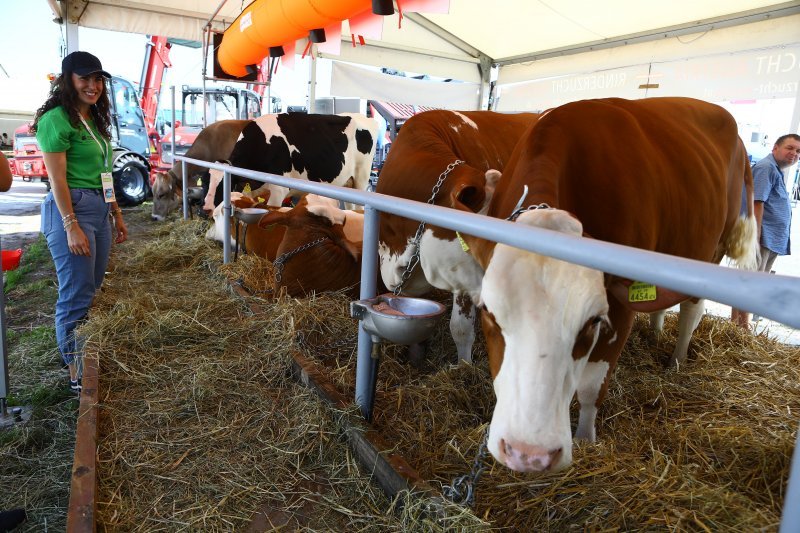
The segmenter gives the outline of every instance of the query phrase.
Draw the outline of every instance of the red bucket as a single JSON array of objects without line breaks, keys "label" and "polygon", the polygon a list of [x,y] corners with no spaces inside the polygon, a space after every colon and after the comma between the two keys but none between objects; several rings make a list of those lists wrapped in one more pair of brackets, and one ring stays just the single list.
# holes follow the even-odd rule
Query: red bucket
[{"label": "red bucket", "polygon": [[22,249],[18,249],[14,250],[2,250],[2,271],[6,271],[15,270],[19,265],[22,254]]}]

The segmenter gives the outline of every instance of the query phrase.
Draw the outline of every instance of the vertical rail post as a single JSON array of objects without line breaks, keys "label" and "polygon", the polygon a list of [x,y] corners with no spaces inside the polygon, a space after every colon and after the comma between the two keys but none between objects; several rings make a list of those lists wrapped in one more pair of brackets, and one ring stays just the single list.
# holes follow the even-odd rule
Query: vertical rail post
[{"label": "vertical rail post", "polygon": [[[360,406],[363,415],[367,421],[371,421],[374,402],[375,383],[377,379],[377,360],[372,358],[373,341],[371,335],[363,329],[363,322],[359,321],[356,373],[356,404]],[[361,275],[360,296],[361,300],[375,297],[377,288],[378,231],[379,211],[369,205],[365,205],[363,245]]]},{"label": "vertical rail post", "polygon": [[4,292],[4,288],[0,286],[0,417],[5,417],[7,414],[7,401],[9,389],[8,362],[8,355],[6,331],[7,331],[7,319],[5,311]]},{"label": "vertical rail post", "polygon": [[223,176],[223,207],[222,211],[223,217],[223,263],[226,264],[230,263],[231,257],[231,246],[230,223],[230,219],[232,215],[231,200],[231,176],[230,171],[226,170]]},{"label": "vertical rail post", "polygon": [[181,161],[182,181],[182,198],[183,216],[183,220],[188,220],[190,215],[189,211],[188,198],[188,186],[187,165],[186,161]]},{"label": "vertical rail post", "polygon": [[782,520],[779,529],[779,533],[788,533],[800,531],[800,432],[798,432],[798,437],[795,445],[784,499]]}]

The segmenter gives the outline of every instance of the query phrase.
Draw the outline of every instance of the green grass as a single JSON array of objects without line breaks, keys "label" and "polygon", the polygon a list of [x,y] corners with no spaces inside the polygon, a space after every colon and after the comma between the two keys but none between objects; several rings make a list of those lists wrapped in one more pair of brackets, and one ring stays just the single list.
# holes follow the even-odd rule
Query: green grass
[{"label": "green grass", "polygon": [[19,267],[15,270],[9,271],[5,273],[5,294],[8,294],[21,285],[31,272],[35,272],[39,269],[52,263],[51,257],[44,236],[40,235],[37,241],[34,242],[25,249],[22,256]]},{"label": "green grass", "polygon": [[6,273],[5,288],[10,392],[7,399],[10,406],[30,406],[33,414],[28,422],[0,431],[0,509],[25,508],[30,519],[19,531],[65,530],[78,402],[77,397],[68,387],[68,376],[61,367],[52,319],[57,295],[57,289],[51,257],[44,238],[40,237],[25,249],[18,269]]}]

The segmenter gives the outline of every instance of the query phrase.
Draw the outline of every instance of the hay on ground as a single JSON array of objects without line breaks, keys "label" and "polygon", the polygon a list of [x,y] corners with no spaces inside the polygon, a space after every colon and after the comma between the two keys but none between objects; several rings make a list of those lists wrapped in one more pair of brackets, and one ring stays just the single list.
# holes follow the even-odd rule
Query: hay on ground
[{"label": "hay on ground", "polygon": [[[574,464],[564,472],[550,475],[516,474],[488,459],[472,511],[447,506],[443,514],[430,513],[430,500],[406,495],[398,503],[387,500],[354,461],[342,439],[336,420],[354,413],[336,413],[287,377],[292,348],[302,348],[346,397],[352,397],[355,378],[355,321],[349,317],[347,298],[340,294],[270,300],[253,296],[261,311],[255,315],[242,299],[231,295],[226,277],[240,278],[256,292],[269,266],[247,256],[218,274],[219,249],[202,242],[196,223],[179,223],[155,241],[119,253],[110,290],[105,291],[85,332],[101,359],[100,523],[108,529],[242,529],[250,520],[263,518],[313,530],[479,530],[498,527],[518,531],[582,529],[662,529],[747,530],[773,528],[779,521],[800,404],[800,350],[760,337],[749,337],[724,320],[705,316],[693,339],[689,362],[677,372],[664,369],[675,340],[677,320],[669,315],[661,339],[650,333],[644,319],[638,319],[598,418],[598,443],[576,445]],[[458,364],[445,319],[430,342],[430,352],[423,365],[411,365],[400,347],[386,347],[380,366],[374,426],[423,477],[440,486],[469,471],[491,415],[494,399],[482,342],[476,344],[474,365]],[[403,504],[404,513],[393,513],[394,506]]]}]

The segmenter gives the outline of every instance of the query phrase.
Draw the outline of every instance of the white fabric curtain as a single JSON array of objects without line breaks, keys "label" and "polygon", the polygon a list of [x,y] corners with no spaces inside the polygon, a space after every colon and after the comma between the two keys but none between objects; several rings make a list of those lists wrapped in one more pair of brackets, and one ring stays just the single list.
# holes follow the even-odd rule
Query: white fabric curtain
[{"label": "white fabric curtain", "polygon": [[474,83],[421,80],[385,74],[343,63],[333,62],[330,93],[334,96],[345,97],[355,97],[415,105],[421,105],[446,109],[471,110],[478,109],[479,85]]}]

